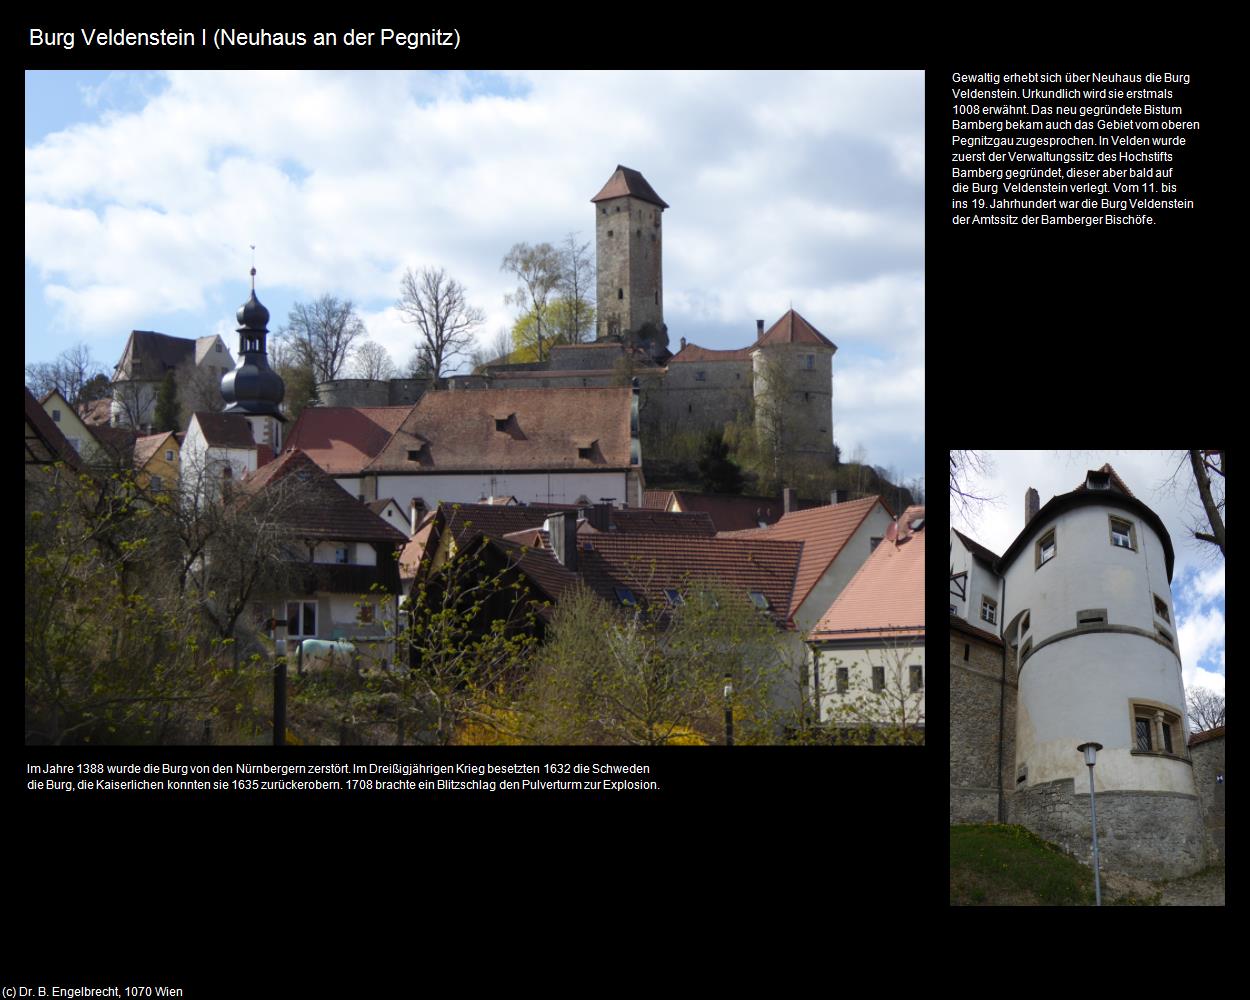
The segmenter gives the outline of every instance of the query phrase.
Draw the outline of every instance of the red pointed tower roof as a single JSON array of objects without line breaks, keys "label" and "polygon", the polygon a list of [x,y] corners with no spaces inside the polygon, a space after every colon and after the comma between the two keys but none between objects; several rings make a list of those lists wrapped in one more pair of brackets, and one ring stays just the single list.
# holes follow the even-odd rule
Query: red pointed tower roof
[{"label": "red pointed tower roof", "polygon": [[790,309],[762,335],[754,346],[758,347],[776,344],[809,344],[829,347],[836,351],[837,347],[793,309]]},{"label": "red pointed tower roof", "polygon": [[658,195],[639,171],[619,165],[603,188],[591,201],[596,202],[629,196],[654,204],[665,210],[669,207]]}]

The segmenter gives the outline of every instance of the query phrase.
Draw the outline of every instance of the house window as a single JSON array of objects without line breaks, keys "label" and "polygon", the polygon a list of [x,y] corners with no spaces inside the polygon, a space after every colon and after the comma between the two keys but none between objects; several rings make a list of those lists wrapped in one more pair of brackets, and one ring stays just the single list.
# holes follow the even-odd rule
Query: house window
[{"label": "house window", "polygon": [[607,233],[608,237],[611,238],[615,235],[613,230],[608,230]]},{"label": "house window", "polygon": [[60,413],[59,409],[52,409],[52,418],[54,423],[60,423]]},{"label": "house window", "polygon": [[872,690],[875,692],[882,692],[884,689],[884,667],[873,666],[872,671]]},{"label": "house window", "polygon": [[1078,628],[1088,627],[1095,625],[1102,625],[1107,623],[1107,609],[1085,609],[1077,612],[1076,619]]},{"label": "house window", "polygon": [[174,462],[174,451],[171,449],[167,449],[164,456],[166,462]]},{"label": "house window", "polygon": [[1110,537],[1112,545],[1132,550],[1136,550],[1135,527],[1131,522],[1115,517],[1110,517]]},{"label": "house window", "polygon": [[316,637],[317,631],[317,601],[295,601],[287,603],[287,632],[289,637],[296,638]]},{"label": "house window", "polygon": [[757,590],[749,591],[749,598],[755,606],[761,610],[769,610],[770,606],[768,599],[764,593]]},{"label": "house window", "polygon": [[836,670],[836,692],[843,695],[849,691],[849,668],[845,667],[838,667]]},{"label": "house window", "polygon": [[222,346],[220,342],[216,342],[214,350],[219,354],[222,350]]},{"label": "house window", "polygon": [[1160,617],[1165,621],[1170,621],[1167,605],[1158,595],[1154,595],[1154,600],[1155,614]]},{"label": "house window", "polygon": [[349,547],[343,546],[341,547],[336,547],[335,552],[336,563],[341,564],[349,564]]},{"label": "house window", "polygon": [[803,369],[808,370],[812,370],[814,367],[814,354],[809,354],[804,357]]},{"label": "house window", "polygon": [[983,594],[981,609],[981,619],[991,624],[996,624],[997,606],[996,601]]},{"label": "house window", "polygon": [[372,624],[374,621],[374,608],[372,604],[368,603],[364,603],[358,608],[357,621],[360,624]]},{"label": "house window", "polygon": [[1036,554],[1036,566],[1037,568],[1049,561],[1056,555],[1056,538],[1055,531],[1051,530],[1044,535],[1037,543]]},{"label": "house window", "polygon": [[150,479],[150,488],[154,491],[160,491],[163,487],[161,476],[152,475]]},{"label": "house window", "polygon": [[910,692],[919,692],[923,686],[923,681],[922,666],[918,665],[910,665]]},{"label": "house window", "polygon": [[695,381],[706,381],[706,371],[696,371],[695,376]]}]

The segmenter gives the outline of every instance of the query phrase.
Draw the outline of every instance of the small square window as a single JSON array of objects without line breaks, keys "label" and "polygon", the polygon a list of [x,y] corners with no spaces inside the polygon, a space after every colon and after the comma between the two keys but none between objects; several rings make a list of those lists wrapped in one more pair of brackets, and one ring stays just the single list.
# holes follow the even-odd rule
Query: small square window
[{"label": "small square window", "polygon": [[1134,532],[1131,523],[1114,518],[1110,522],[1112,545],[1128,549],[1134,549]]},{"label": "small square window", "polygon": [[174,462],[174,452],[171,448],[165,451],[164,457],[166,462]]},{"label": "small square window", "polygon": [[1167,605],[1161,598],[1156,595],[1154,597],[1155,613],[1165,621],[1170,621]]},{"label": "small square window", "polygon": [[154,491],[159,491],[163,488],[161,476],[152,475],[150,481],[150,488]]},{"label": "small square window", "polygon": [[987,596],[983,596],[981,608],[981,619],[986,622],[992,624],[996,624],[997,605],[995,601]]},{"label": "small square window", "polygon": [[593,447],[588,446],[586,447],[578,447],[578,457],[582,459],[591,459],[593,456]]},{"label": "small square window", "polygon": [[1055,532],[1052,530],[1042,537],[1037,544],[1037,567],[1039,568],[1055,556],[1056,552],[1056,539]]},{"label": "small square window", "polygon": [[59,423],[61,415],[59,409],[52,409],[52,418],[54,423]]},{"label": "small square window", "polygon": [[884,689],[884,667],[873,666],[872,671],[872,690],[875,692],[882,692]]}]

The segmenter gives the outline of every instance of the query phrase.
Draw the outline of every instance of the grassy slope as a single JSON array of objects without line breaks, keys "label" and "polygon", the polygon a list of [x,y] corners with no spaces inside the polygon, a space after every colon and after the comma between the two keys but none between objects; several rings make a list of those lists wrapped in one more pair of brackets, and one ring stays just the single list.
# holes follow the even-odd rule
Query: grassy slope
[{"label": "grassy slope", "polygon": [[988,824],[950,826],[950,905],[1094,905],[1092,870],[1063,854],[1059,849],[1019,826]]}]

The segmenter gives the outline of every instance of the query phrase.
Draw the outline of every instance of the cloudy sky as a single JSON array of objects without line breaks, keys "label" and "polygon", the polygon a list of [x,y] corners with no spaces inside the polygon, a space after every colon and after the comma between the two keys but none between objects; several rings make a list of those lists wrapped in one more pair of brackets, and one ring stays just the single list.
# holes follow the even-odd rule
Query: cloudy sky
[{"label": "cloudy sky", "polygon": [[279,326],[293,303],[328,292],[354,301],[373,336],[403,365],[415,339],[393,308],[407,266],[443,265],[489,315],[482,339],[511,326],[517,311],[502,300],[512,286],[499,264],[514,242],[557,242],[572,231],[593,242],[593,198],[619,163],[640,170],[669,206],[664,223],[664,307],[670,335],[717,349],[751,344],[757,317],[770,324],[792,306],[835,343],[834,436],[848,456],[861,443],[873,464],[894,467],[907,479],[923,475],[924,406],[923,73],[761,72],[256,73],[31,72],[26,75],[25,166],[25,351],[27,361],[46,361],[80,340],[108,367],[117,361],[131,328],[189,337],[221,332],[233,349],[234,310],[247,297],[250,244],[256,244],[257,292]]},{"label": "cloudy sky", "polygon": [[[1225,676],[1225,563],[1215,547],[1192,539],[1193,526],[1203,515],[1185,452],[1113,451],[988,452],[992,465],[991,475],[974,481],[979,495],[999,498],[997,503],[981,505],[979,514],[971,525],[952,512],[952,525],[1001,556],[1023,528],[1025,491],[1031,486],[1037,489],[1043,507],[1053,496],[1069,492],[1082,482],[1086,471],[1110,462],[1132,493],[1160,516],[1171,537],[1176,556],[1172,588],[1185,685],[1211,688],[1223,696]],[[1167,482],[1180,465],[1175,485]]]}]

